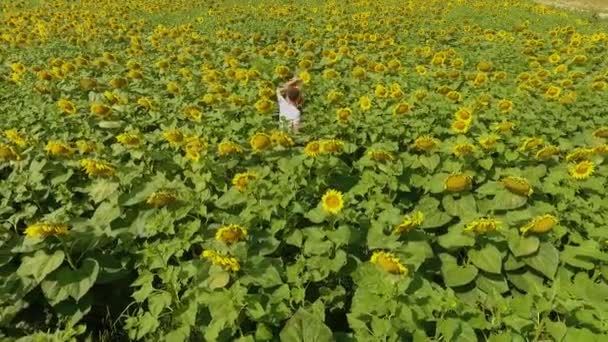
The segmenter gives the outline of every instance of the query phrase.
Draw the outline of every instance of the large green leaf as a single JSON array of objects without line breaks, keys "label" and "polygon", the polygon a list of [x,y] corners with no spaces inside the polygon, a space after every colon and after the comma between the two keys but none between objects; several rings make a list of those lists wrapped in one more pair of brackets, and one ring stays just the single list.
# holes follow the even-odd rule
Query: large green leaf
[{"label": "large green leaf", "polygon": [[559,253],[555,247],[550,243],[544,242],[540,244],[538,252],[530,256],[524,257],[522,260],[528,265],[534,269],[538,271],[550,279],[553,279],[557,270],[559,263]]},{"label": "large green leaf", "polygon": [[332,331],[316,316],[310,313],[301,307],[287,322],[280,333],[280,340],[284,342],[326,342],[333,341]]},{"label": "large green leaf", "polygon": [[468,251],[468,256],[472,263],[480,269],[492,273],[501,273],[502,267],[502,259],[503,257],[500,251],[493,245],[488,243],[482,249],[478,250],[472,249]]},{"label": "large green leaf", "polygon": [[17,272],[18,275],[22,277],[26,277],[30,276],[34,278],[36,282],[40,282],[45,279],[46,276],[58,268],[63,263],[65,255],[63,251],[55,251],[52,255],[42,250],[37,250],[33,256],[24,256]]},{"label": "large green leaf", "polygon": [[89,291],[96,281],[99,270],[99,265],[97,261],[91,258],[83,259],[81,267],[73,271],[69,266],[63,266],[48,277],[41,285],[42,290],[46,297],[53,306],[69,297],[71,297],[78,301]]}]

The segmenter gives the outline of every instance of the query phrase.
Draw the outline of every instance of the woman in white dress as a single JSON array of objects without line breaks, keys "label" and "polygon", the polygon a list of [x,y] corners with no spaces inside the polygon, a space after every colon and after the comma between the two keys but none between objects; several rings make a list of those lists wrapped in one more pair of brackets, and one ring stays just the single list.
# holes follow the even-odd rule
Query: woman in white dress
[{"label": "woman in white dress", "polygon": [[302,82],[299,78],[295,78],[277,88],[277,97],[279,105],[279,114],[280,120],[283,120],[287,122],[290,128],[297,132],[299,129],[301,118],[300,107],[303,101],[302,91],[301,88]]}]

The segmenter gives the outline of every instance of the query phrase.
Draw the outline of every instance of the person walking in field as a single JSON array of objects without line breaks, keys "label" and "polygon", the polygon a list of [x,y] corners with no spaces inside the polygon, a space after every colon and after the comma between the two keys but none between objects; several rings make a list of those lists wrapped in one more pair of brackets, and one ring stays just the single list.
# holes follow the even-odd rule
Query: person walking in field
[{"label": "person walking in field", "polygon": [[295,132],[299,131],[301,119],[300,107],[303,101],[302,91],[301,89],[302,81],[298,78],[294,78],[277,88],[277,97],[279,105],[279,119],[288,123],[290,128]]}]

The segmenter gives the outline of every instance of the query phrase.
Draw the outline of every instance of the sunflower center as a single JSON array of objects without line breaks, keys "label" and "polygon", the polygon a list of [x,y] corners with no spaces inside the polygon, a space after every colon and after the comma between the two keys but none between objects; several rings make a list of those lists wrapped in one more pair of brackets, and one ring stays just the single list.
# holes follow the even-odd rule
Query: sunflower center
[{"label": "sunflower center", "polygon": [[328,207],[335,208],[339,206],[340,202],[339,198],[336,196],[330,196],[326,199],[326,203]]}]

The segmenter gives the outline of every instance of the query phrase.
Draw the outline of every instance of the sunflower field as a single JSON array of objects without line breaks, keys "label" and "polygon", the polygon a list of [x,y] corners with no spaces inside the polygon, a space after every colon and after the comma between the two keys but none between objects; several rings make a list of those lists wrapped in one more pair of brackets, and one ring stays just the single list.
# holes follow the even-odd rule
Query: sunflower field
[{"label": "sunflower field", "polygon": [[[297,1],[125,0],[18,0],[0,2],[0,338],[11,341],[496,341],[606,341],[608,337],[608,105],[608,22],[586,13],[569,12],[523,0]],[[303,79],[305,99],[300,132],[284,131],[278,123],[276,87],[295,76]]]}]

